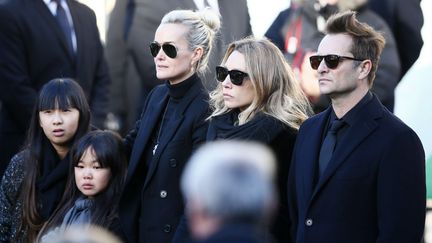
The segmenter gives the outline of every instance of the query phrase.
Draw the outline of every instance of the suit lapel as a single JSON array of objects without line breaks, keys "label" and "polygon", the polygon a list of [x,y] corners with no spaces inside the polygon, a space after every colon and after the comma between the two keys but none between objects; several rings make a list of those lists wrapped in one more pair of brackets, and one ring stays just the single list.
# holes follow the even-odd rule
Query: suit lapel
[{"label": "suit lapel", "polygon": [[140,128],[136,137],[131,156],[130,161],[127,177],[127,183],[132,178],[138,166],[141,161],[141,157],[146,147],[149,142],[150,137],[153,131],[157,126],[158,120],[166,105],[168,98],[167,92],[153,107],[153,109],[149,109],[143,116],[143,120],[140,121]]},{"label": "suit lapel", "polygon": [[374,131],[378,125],[376,119],[383,115],[379,108],[381,107],[376,97],[374,96],[373,100],[369,103],[361,110],[359,115],[356,121],[353,125],[348,128],[346,136],[339,142],[337,142],[341,145],[337,147],[333,154],[333,156],[330,161],[328,167],[318,182],[313,194],[311,200],[313,200],[314,196],[319,192],[326,183],[337,170],[346,160],[346,159],[358,146],[358,145]]},{"label": "suit lapel", "polygon": [[318,116],[314,123],[310,125],[309,131],[303,136],[306,137],[311,138],[311,141],[306,144],[302,144],[300,145],[302,153],[301,152],[302,160],[300,163],[302,167],[300,170],[305,172],[301,177],[303,187],[301,191],[303,192],[304,201],[308,201],[310,199],[316,184],[315,182],[316,174],[318,163],[319,154],[321,143],[321,135],[331,110],[329,107],[324,113]]},{"label": "suit lapel", "polygon": [[161,155],[164,151],[173,138],[176,132],[184,119],[184,113],[192,101],[199,93],[201,88],[205,88],[202,85],[194,84],[188,92],[185,97],[183,97],[173,115],[173,118],[168,126],[166,126],[166,130],[163,134],[158,148],[156,151],[154,160],[151,164],[145,180],[144,189],[148,184],[155,172],[159,164]]},{"label": "suit lapel", "polygon": [[[44,2],[45,1],[39,0],[35,0],[37,1],[31,1],[34,3],[36,11],[38,12],[41,17],[49,27],[54,33],[56,37],[61,44],[63,50],[66,56],[68,56],[73,62],[73,58],[70,56],[70,52],[68,50],[67,41],[66,43],[66,38],[57,21],[53,15]],[[69,2],[68,5],[70,6]]]},{"label": "suit lapel", "polygon": [[164,132],[157,150],[156,149],[155,157],[151,164],[145,180],[144,187],[145,188],[148,184],[155,172],[159,164],[161,155],[162,153],[165,149],[167,145],[171,140],[177,129],[183,120],[184,117],[183,114],[178,114],[180,113],[175,112],[174,117],[175,118],[171,120],[169,125]]}]

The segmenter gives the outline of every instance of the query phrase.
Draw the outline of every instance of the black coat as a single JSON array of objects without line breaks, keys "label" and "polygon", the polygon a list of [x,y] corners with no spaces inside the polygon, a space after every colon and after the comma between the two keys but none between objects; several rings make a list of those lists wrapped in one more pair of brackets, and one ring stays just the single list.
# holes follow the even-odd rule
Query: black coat
[{"label": "black coat", "polygon": [[109,79],[98,31],[94,12],[88,7],[73,0],[67,0],[73,22],[77,43],[77,52],[75,57],[71,56],[67,49],[65,37],[55,18],[42,0],[5,0],[0,3],[0,100],[2,104],[0,111],[0,175],[12,156],[17,152],[24,139],[38,92],[43,85],[53,78],[68,77],[76,79],[83,89],[91,107],[93,118],[100,125],[105,116],[108,98]]},{"label": "black coat", "polygon": [[293,156],[288,185],[288,204],[293,225],[293,235],[296,243],[329,242],[335,243],[350,242],[368,243],[401,242],[421,242],[424,227],[426,194],[425,187],[425,154],[421,143],[415,132],[384,108],[375,96],[357,111],[355,122],[346,128],[344,135],[338,143],[326,170],[315,185],[314,181],[319,155],[322,135],[332,108],[305,121],[299,130]]},{"label": "black coat", "polygon": [[[208,114],[208,95],[199,79],[194,75],[195,82],[181,99],[173,115],[175,121],[169,124],[164,125],[164,134],[161,138],[159,145],[149,168],[145,167],[148,161],[143,161],[143,157],[150,146],[152,134],[157,127],[169,97],[169,91],[167,85],[160,85],[151,91],[144,106],[141,118],[137,123],[135,128],[127,136],[125,142],[131,152],[125,189],[120,204],[119,210],[121,223],[129,242],[137,243],[139,226],[146,228],[145,232],[139,232],[146,237],[144,242],[151,243],[155,242],[162,243],[170,243],[183,211],[184,205],[179,184],[182,171],[191,154],[205,139],[208,126],[205,120]],[[144,220],[142,217],[139,223],[140,215],[146,215]]]}]

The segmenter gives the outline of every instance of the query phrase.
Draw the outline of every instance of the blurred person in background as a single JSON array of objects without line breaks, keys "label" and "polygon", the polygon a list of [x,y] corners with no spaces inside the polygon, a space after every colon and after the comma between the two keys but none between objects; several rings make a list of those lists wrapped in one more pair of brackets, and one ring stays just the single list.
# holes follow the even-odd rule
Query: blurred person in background
[{"label": "blurred person in background", "polygon": [[119,211],[122,227],[129,242],[154,243],[170,243],[183,212],[184,207],[179,184],[181,173],[189,157],[195,149],[205,141],[208,125],[205,120],[208,115],[208,94],[204,87],[198,74],[203,73],[207,67],[215,36],[220,26],[219,16],[209,9],[196,12],[189,10],[175,10],[168,13],[163,17],[148,51],[152,54],[155,64],[157,77],[165,83],[154,88],[149,94],[144,105],[141,117],[136,126],[125,138],[126,149],[130,157],[125,189],[121,199]]},{"label": "blurred person in background", "polygon": [[303,89],[308,96],[313,105],[315,113],[317,113],[327,108],[330,100],[326,97],[320,94],[317,79],[316,72],[309,67],[308,58],[315,53],[320,41],[324,36],[325,21],[331,15],[339,11],[352,10],[359,12],[357,16],[360,21],[367,23],[377,30],[383,33],[386,39],[386,43],[380,60],[378,69],[372,90],[389,110],[393,112],[394,104],[394,91],[400,79],[400,62],[396,44],[392,32],[382,18],[370,10],[367,5],[367,0],[303,0],[298,4],[282,12],[267,31],[265,35],[277,44],[285,54],[288,61],[293,68],[301,83]]},{"label": "blurred person in background", "polygon": [[233,141],[219,141],[206,144],[195,153],[188,163],[182,176],[181,184],[182,192],[186,201],[186,214],[189,220],[189,225],[195,242],[206,243],[259,243],[272,242],[264,233],[275,208],[276,198],[275,188],[273,182],[275,171],[275,157],[267,147],[257,143]]},{"label": "blurred person in background", "polygon": [[214,68],[220,61],[226,44],[232,41],[252,34],[249,15],[246,0],[160,0],[156,1],[146,0],[118,0],[111,14],[107,36],[106,54],[113,82],[111,88],[112,96],[110,120],[108,128],[118,130],[124,135],[131,128],[138,117],[145,99],[148,94],[159,82],[156,76],[154,63],[152,57],[143,44],[153,41],[154,34],[163,16],[168,12],[175,9],[188,9],[192,10],[210,8],[221,15],[222,21],[222,27],[215,40],[213,53],[209,61],[209,71],[200,75],[207,89],[214,89]]},{"label": "blurred person in background", "polygon": [[2,105],[0,112],[0,175],[2,175],[12,155],[16,153],[23,144],[24,138],[30,122],[31,114],[38,92],[44,84],[54,78],[74,78],[80,85],[84,91],[92,112],[92,124],[102,127],[105,120],[108,106],[109,88],[110,82],[94,13],[90,8],[74,0],[5,0],[0,3],[0,98]]},{"label": "blurred person in background", "polygon": [[386,21],[392,32],[395,38],[401,64],[400,80],[403,77],[419,57],[423,44],[423,40],[421,35],[421,31],[423,24],[423,13],[420,4],[422,0],[369,0],[370,9],[377,13],[379,15]]}]

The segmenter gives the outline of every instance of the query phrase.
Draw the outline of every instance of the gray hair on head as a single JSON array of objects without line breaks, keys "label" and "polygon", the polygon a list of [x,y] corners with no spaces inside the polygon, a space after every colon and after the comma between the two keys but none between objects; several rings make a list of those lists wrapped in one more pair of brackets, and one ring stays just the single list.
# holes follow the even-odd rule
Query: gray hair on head
[{"label": "gray hair on head", "polygon": [[265,146],[257,143],[234,141],[219,141],[206,144],[197,151],[188,163],[182,176],[181,185],[182,191],[185,197],[186,201],[191,200],[198,202],[202,210],[209,216],[225,222],[244,220],[251,222],[258,223],[266,221],[274,206],[276,198],[274,185],[275,163],[275,159],[273,153]]}]

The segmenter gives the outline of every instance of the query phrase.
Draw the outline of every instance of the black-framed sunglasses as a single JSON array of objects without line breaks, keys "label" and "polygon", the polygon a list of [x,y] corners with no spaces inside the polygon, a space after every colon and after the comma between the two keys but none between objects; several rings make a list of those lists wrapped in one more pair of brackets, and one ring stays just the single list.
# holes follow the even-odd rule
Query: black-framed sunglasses
[{"label": "black-framed sunglasses", "polygon": [[167,56],[171,58],[175,58],[177,55],[177,49],[174,45],[169,43],[165,43],[161,45],[160,44],[156,42],[153,42],[149,45],[152,56],[155,57],[157,56],[161,48]]},{"label": "black-framed sunglasses", "polygon": [[242,85],[244,78],[248,76],[248,74],[244,72],[237,70],[229,70],[225,67],[221,66],[217,66],[216,69],[216,78],[219,82],[223,82],[229,74],[231,82],[231,83],[238,86]]},{"label": "black-framed sunglasses", "polygon": [[319,66],[323,59],[324,59],[326,66],[331,69],[336,69],[341,61],[341,60],[345,59],[359,61],[365,61],[362,59],[354,58],[352,57],[342,56],[331,54],[329,55],[322,56],[318,55],[310,56],[310,58],[309,58],[312,69],[317,70]]}]

